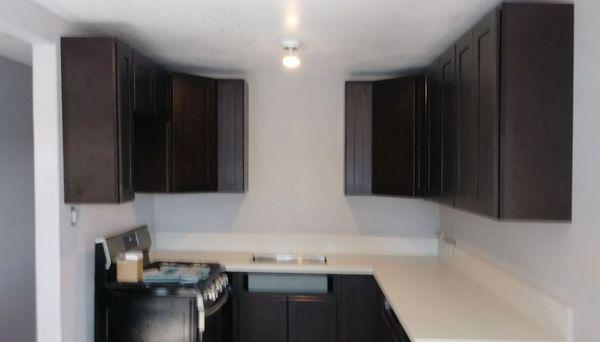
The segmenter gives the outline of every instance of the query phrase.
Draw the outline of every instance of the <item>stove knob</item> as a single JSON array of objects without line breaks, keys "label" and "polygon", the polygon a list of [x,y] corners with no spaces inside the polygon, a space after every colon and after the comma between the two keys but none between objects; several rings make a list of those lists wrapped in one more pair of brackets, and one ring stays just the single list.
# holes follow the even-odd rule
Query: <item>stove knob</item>
[{"label": "stove knob", "polygon": [[206,289],[202,291],[202,296],[205,301],[209,300],[210,298],[210,296],[209,289]]},{"label": "stove knob", "polygon": [[216,301],[218,294],[217,288],[216,288],[215,284],[212,284],[210,288],[210,292],[213,301]]},{"label": "stove knob", "polygon": [[221,277],[222,281],[225,286],[228,285],[228,278],[227,274],[222,274]]}]

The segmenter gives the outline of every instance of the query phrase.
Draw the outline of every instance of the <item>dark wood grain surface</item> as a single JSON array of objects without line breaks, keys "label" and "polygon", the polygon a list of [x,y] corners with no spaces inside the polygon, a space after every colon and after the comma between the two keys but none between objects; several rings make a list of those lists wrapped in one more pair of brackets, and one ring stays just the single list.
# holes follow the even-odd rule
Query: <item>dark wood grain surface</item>
[{"label": "dark wood grain surface", "polygon": [[372,82],[366,81],[352,81],[345,84],[345,193],[348,195],[367,195],[372,193]]}]

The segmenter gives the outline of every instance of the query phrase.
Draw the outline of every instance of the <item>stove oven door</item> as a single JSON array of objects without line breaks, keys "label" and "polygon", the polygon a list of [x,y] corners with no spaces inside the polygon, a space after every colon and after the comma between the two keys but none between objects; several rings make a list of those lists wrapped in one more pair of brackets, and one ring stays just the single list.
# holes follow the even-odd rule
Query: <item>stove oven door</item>
[{"label": "stove oven door", "polygon": [[125,293],[121,295],[113,295],[108,303],[106,311],[106,342],[232,342],[232,308],[226,292],[215,305],[207,307],[204,318],[202,334],[199,328],[201,319],[195,297],[157,296],[142,294]]},{"label": "stove oven door", "polygon": [[107,342],[196,342],[201,340],[198,335],[197,312],[195,298],[185,297],[153,296],[128,294],[123,296],[113,296],[107,308]]}]

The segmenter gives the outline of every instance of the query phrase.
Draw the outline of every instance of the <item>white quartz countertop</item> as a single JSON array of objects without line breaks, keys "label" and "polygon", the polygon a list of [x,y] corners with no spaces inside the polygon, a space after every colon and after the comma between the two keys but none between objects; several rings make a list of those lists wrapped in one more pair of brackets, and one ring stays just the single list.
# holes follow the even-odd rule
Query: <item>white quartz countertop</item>
[{"label": "white quartz countertop", "polygon": [[229,272],[313,273],[336,274],[373,274],[410,338],[414,342],[434,342],[532,341],[539,342],[564,341],[563,337],[538,323],[519,311],[499,297],[436,257],[341,255],[327,255],[327,265],[302,265],[256,264],[251,261],[252,253],[235,252],[154,251],[152,255],[153,259],[171,261],[197,261],[222,263]]}]

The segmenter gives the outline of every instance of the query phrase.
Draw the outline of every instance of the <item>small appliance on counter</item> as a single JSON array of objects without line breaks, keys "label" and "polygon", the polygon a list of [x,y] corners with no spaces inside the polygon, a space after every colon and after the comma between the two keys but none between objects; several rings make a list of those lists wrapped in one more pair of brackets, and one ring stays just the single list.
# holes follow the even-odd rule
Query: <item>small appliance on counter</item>
[{"label": "small appliance on counter", "polygon": [[108,238],[100,238],[96,240],[95,259],[95,342],[162,342],[166,341],[197,342],[225,342],[230,340],[232,318],[229,297],[231,289],[228,278],[222,266],[214,263],[187,263],[150,260],[151,237],[147,227],[145,226]]}]

